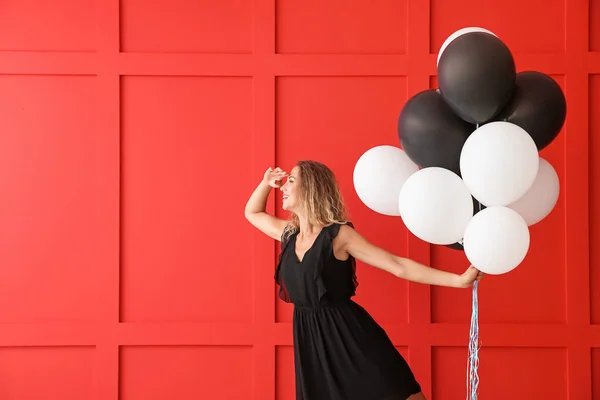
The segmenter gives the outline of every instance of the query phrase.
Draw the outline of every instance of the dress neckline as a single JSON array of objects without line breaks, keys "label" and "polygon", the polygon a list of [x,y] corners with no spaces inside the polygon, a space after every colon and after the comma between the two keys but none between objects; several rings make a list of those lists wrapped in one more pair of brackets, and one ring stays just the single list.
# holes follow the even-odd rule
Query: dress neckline
[{"label": "dress neckline", "polygon": [[314,247],[327,227],[323,227],[319,233],[315,238],[313,242],[309,248],[305,251],[301,260],[296,251],[296,245],[297,239],[299,232],[294,236],[294,239],[292,251],[296,262],[301,265],[306,258],[306,257],[309,253]]}]

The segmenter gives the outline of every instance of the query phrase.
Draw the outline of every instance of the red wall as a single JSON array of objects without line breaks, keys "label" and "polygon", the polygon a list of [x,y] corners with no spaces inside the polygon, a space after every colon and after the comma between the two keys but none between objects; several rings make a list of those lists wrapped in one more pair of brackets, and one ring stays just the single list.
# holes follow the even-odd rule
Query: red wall
[{"label": "red wall", "polygon": [[[531,69],[551,74],[564,87],[568,103],[568,120],[558,140],[542,153],[558,170],[563,191],[553,214],[532,229],[532,245],[527,261],[511,274],[485,278],[480,288],[481,399],[600,399],[600,79],[600,0],[447,0],[355,0],[224,0],[214,1],[152,0],[31,0],[0,3],[0,319],[0,399],[83,400],[222,399],[293,400],[291,307],[277,300],[273,278],[277,244],[253,230],[243,217],[243,206],[267,165],[289,168],[300,158],[318,159],[330,165],[338,175],[358,230],[378,245],[442,269],[460,272],[468,265],[463,254],[441,247],[432,247],[408,235],[400,219],[373,214],[359,201],[352,187],[352,166],[364,151],[378,144],[398,145],[395,121],[406,98],[435,84],[435,54],[446,37],[459,27],[478,25],[493,30],[512,48],[519,71]],[[471,291],[409,284],[373,268],[360,264],[358,299],[384,327],[408,359],[430,400],[465,399],[465,377]],[[268,206],[271,211],[280,208],[278,198]]]}]

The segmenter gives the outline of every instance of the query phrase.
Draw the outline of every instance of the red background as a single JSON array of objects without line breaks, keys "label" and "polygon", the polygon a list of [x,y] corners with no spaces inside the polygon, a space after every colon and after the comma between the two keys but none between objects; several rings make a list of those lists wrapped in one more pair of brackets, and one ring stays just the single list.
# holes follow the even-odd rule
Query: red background
[{"label": "red background", "polygon": [[[7,400],[42,398],[50,400],[252,399],[256,400],[293,399],[291,307],[277,300],[273,278],[277,244],[253,230],[243,217],[243,206],[267,165],[289,168],[300,158],[318,159],[330,165],[338,175],[357,229],[373,242],[397,254],[409,256],[440,269],[460,272],[468,265],[463,254],[444,248],[432,247],[408,235],[400,219],[375,215],[359,201],[352,187],[352,167],[363,152],[379,144],[398,145],[395,121],[407,97],[435,85],[437,51],[448,34],[464,26],[482,25],[498,34],[512,49],[519,71],[531,69],[551,74],[567,92],[568,118],[560,137],[543,154],[558,170],[563,190],[556,209],[546,220],[532,228],[532,246],[526,261],[511,274],[486,278],[480,287],[481,399],[600,399],[600,26],[600,0],[403,0],[301,0],[85,0],[19,0],[0,4],[0,249],[0,399]],[[465,399],[466,361],[471,291],[408,284],[361,263],[357,299],[375,316],[408,359],[430,400]],[[279,199],[270,199],[269,211],[279,208]]]}]

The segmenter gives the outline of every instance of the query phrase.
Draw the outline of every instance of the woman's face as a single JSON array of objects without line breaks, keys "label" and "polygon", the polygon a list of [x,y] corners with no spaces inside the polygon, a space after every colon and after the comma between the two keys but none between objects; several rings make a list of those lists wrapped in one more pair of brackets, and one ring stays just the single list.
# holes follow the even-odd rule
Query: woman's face
[{"label": "woman's face", "polygon": [[299,184],[300,180],[298,167],[294,167],[287,178],[285,184],[281,186],[280,190],[282,191],[283,196],[282,207],[284,210],[291,211],[298,209],[300,202],[300,191]]}]

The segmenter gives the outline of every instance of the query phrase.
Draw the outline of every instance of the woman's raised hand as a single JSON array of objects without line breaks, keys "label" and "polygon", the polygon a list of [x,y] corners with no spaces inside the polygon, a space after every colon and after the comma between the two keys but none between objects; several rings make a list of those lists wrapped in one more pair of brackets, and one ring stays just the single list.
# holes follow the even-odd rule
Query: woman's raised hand
[{"label": "woman's raised hand", "polygon": [[282,186],[282,181],[288,174],[280,168],[268,168],[264,175],[263,181],[273,188],[278,188]]}]

